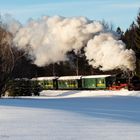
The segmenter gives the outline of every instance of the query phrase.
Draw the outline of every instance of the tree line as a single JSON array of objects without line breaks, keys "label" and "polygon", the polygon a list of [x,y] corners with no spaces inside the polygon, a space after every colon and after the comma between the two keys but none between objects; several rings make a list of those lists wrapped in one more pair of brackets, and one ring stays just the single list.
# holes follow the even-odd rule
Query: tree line
[{"label": "tree line", "polygon": [[122,41],[125,43],[127,48],[130,49],[134,50],[136,57],[136,72],[135,70],[136,76],[137,74],[140,78],[140,8],[137,16],[136,21],[133,21],[129,28],[124,32],[121,36]]},{"label": "tree line", "polygon": [[[5,91],[7,87],[6,86],[7,81],[13,78],[29,78],[43,76],[55,76],[76,75],[82,75],[103,74],[111,74],[120,73],[121,71],[120,69],[116,70],[104,72],[97,69],[92,68],[88,63],[84,54],[84,49],[81,49],[78,54],[75,54],[74,51],[68,52],[67,55],[69,59],[69,61],[52,64],[42,67],[38,67],[32,63],[32,59],[31,61],[27,56],[26,52],[17,50],[12,41],[13,37],[12,34],[7,31],[5,26],[1,20],[0,22],[0,95],[5,92]],[[120,40],[121,40],[126,44],[126,48],[134,50],[136,55],[136,67],[135,74],[139,76],[140,78],[140,11],[139,9],[137,16],[136,21],[133,21],[129,28],[124,32],[122,31],[120,27],[118,27],[116,31],[120,36]]]}]

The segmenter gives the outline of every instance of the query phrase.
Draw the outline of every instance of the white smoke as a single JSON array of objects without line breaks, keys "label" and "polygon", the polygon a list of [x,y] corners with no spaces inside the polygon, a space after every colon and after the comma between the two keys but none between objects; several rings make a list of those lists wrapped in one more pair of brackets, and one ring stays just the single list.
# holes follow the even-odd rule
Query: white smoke
[{"label": "white smoke", "polygon": [[5,29],[7,30],[11,33],[14,34],[18,33],[17,32],[21,27],[20,21],[19,23],[16,19],[15,19],[9,14],[5,14],[0,18],[2,18],[3,24],[4,25],[5,25],[7,26],[3,28],[7,28]]},{"label": "white smoke", "polygon": [[120,40],[116,40],[116,37],[111,33],[100,33],[100,34],[96,36],[88,42],[87,46],[85,49],[85,54],[88,60],[89,60],[89,64],[93,66],[95,68],[99,68],[104,71],[115,69],[121,69],[125,71],[129,69],[129,70],[133,71],[135,68],[135,62],[136,60],[134,51],[130,49],[131,50],[129,50],[125,48],[125,44],[121,41]]},{"label": "white smoke", "polygon": [[39,66],[42,66],[48,64],[66,60],[66,53],[73,50],[76,52],[82,48],[94,34],[103,30],[103,25],[98,22],[90,21],[85,18],[81,17],[77,18],[65,18],[57,16],[53,17],[43,17],[41,20],[37,21],[31,21],[24,27],[19,30],[14,39],[14,41],[18,47],[20,47],[26,49],[25,47],[30,46],[31,48],[30,55],[36,56],[35,57],[35,62],[33,62]]},{"label": "white smoke", "polygon": [[67,18],[57,16],[51,17],[44,16],[39,21],[32,20],[28,22],[26,26],[19,28],[18,32],[14,32],[15,34],[14,42],[16,46],[20,49],[24,49],[29,51],[30,56],[34,57],[34,63],[39,66],[42,66],[58,62],[67,60],[66,54],[70,51],[74,50],[76,54],[82,47],[85,47],[85,54],[88,60],[89,60],[89,64],[96,68],[100,68],[102,70],[108,70],[115,69],[119,68],[123,70],[129,69],[130,70],[135,70],[135,55],[133,51],[125,49],[125,44],[117,39],[111,32],[107,31],[101,22],[91,21],[83,17],[79,17]]}]

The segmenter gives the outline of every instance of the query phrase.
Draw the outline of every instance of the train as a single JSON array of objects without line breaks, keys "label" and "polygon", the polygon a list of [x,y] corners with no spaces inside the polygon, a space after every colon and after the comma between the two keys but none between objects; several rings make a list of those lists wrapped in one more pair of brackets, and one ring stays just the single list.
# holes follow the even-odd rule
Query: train
[{"label": "train", "polygon": [[42,77],[32,78],[31,81],[33,82],[37,82],[43,90],[115,90],[128,89],[128,84],[127,79],[119,79],[114,75],[90,75],[88,76],[71,76],[51,77]]},{"label": "train", "polygon": [[9,87],[6,94],[12,96],[24,96],[39,95],[39,93],[43,90],[140,90],[140,81],[139,79],[135,77],[130,79],[129,78],[125,78],[119,77],[115,75],[92,75],[84,76],[80,75],[82,76],[59,76],[41,77],[37,77],[29,79],[27,78],[17,78],[10,81],[8,85],[10,85],[7,87]]},{"label": "train", "polygon": [[34,81],[37,81],[40,86],[45,90],[58,90],[56,89],[65,90],[115,90],[128,89],[128,84],[127,79],[119,79],[114,75],[91,75],[87,76],[70,76],[52,77],[40,77],[31,79]]}]

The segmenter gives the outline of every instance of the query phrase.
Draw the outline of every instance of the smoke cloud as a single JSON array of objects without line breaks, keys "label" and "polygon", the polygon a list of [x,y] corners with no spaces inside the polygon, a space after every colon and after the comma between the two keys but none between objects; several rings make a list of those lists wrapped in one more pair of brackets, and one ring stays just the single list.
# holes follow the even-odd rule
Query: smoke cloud
[{"label": "smoke cloud", "polygon": [[23,49],[29,52],[29,54],[34,59],[34,63],[39,66],[42,66],[67,60],[67,52],[74,50],[76,54],[82,47],[85,47],[85,54],[90,65],[91,65],[95,68],[99,68],[104,71],[108,70],[117,69],[119,68],[123,70],[127,70],[128,69],[132,71],[135,69],[135,55],[133,51],[125,48],[125,44],[122,41],[118,40],[114,33],[107,31],[103,24],[101,22],[89,20],[83,17],[66,18],[58,16],[50,17],[45,16],[38,20],[30,20],[27,25],[18,27],[16,31],[12,31],[15,37],[13,41],[15,45],[16,45],[18,49]]},{"label": "smoke cloud", "polygon": [[10,33],[15,34],[19,31],[18,30],[23,26],[19,23],[21,22],[19,22],[10,15],[8,14],[6,14],[1,17],[3,22],[3,25],[7,25],[6,26],[2,28],[4,28],[10,32]]},{"label": "smoke cloud", "polygon": [[125,45],[122,41],[118,40],[116,40],[116,37],[111,33],[100,33],[100,34],[96,36],[88,42],[87,46],[85,49],[85,54],[88,60],[89,60],[89,64],[93,66],[95,68],[99,68],[104,71],[115,69],[120,69],[126,71],[129,69],[129,70],[133,71],[135,68],[135,62],[136,60],[134,51],[130,49],[131,50],[126,49]]}]

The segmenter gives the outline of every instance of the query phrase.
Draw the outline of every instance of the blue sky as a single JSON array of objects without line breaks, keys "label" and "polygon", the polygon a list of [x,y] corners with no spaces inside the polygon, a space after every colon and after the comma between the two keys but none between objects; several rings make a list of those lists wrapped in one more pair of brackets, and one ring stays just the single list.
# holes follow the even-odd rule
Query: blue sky
[{"label": "blue sky", "polygon": [[136,18],[138,11],[140,7],[140,0],[0,0],[0,13],[2,14],[6,14],[6,13],[10,14],[21,22],[24,23],[30,18],[37,19],[42,16],[46,15],[50,16],[57,15],[68,17],[79,16],[84,16],[90,19],[95,20],[104,20],[110,24],[113,24],[115,28],[119,26],[124,30],[129,27],[129,26]]}]

